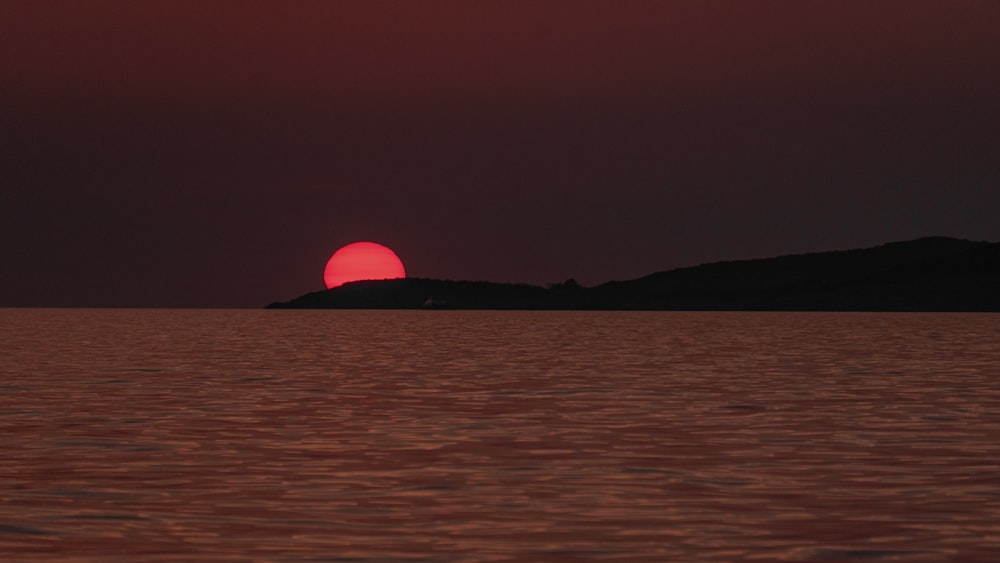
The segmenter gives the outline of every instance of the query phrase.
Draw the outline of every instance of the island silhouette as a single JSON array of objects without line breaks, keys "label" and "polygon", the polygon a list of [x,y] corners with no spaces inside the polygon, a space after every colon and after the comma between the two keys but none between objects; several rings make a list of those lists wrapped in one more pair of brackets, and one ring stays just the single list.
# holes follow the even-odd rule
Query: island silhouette
[{"label": "island silhouette", "polygon": [[586,288],[572,279],[544,287],[526,284],[416,278],[354,282],[326,290],[309,293],[289,301],[271,303],[267,309],[433,309],[562,310],[851,311],[939,311],[1000,312],[1000,244],[945,237],[929,237],[868,248],[789,255],[763,259],[718,262],[654,273],[637,279],[604,283]]}]

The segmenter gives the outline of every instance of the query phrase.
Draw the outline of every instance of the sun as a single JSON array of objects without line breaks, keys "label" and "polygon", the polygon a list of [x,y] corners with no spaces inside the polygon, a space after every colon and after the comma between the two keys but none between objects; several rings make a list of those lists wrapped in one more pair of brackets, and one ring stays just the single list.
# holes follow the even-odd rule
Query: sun
[{"label": "sun", "polygon": [[396,254],[386,246],[372,242],[355,242],[338,249],[327,262],[324,273],[324,280],[327,288],[333,288],[354,281],[405,278],[405,270],[402,262]]}]

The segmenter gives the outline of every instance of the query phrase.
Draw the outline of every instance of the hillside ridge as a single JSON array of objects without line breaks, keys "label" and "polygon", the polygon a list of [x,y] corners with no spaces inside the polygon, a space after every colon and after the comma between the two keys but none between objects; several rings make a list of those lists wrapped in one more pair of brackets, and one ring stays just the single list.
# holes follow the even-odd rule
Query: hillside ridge
[{"label": "hillside ridge", "polygon": [[783,255],[769,258],[716,262],[657,272],[636,279],[603,283],[592,287],[582,287],[573,280],[544,287],[525,284],[443,280],[420,278],[355,282],[331,289],[309,293],[287,302],[271,303],[267,308],[446,309],[603,310],[628,310],[923,311],[1000,311],[1000,244],[938,236],[894,242],[867,248]]}]

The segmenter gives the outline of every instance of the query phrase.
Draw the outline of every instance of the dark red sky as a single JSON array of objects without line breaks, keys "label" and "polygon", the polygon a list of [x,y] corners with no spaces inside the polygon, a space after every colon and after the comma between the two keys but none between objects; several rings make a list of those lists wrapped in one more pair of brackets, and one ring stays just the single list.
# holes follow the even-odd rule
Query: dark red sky
[{"label": "dark red sky", "polygon": [[395,248],[412,276],[545,283],[574,277],[586,286],[709,261],[866,246],[934,234],[1000,241],[1000,1],[617,1],[377,2],[3,0],[0,14],[0,305],[157,306],[259,306],[323,288],[323,265],[336,247],[367,239]]}]

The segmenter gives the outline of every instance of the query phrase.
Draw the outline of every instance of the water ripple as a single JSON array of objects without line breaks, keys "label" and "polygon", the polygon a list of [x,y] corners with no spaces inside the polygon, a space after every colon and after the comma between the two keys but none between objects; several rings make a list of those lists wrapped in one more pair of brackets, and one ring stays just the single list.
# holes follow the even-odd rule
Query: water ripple
[{"label": "water ripple", "polygon": [[0,553],[15,560],[67,559],[216,560],[251,559],[283,561],[742,560],[889,561],[990,560],[1000,549],[1000,352],[998,315],[267,311],[2,310],[3,462],[0,477]]}]

